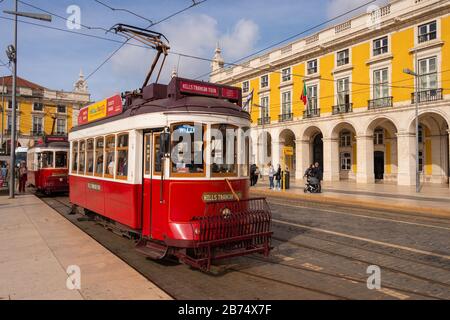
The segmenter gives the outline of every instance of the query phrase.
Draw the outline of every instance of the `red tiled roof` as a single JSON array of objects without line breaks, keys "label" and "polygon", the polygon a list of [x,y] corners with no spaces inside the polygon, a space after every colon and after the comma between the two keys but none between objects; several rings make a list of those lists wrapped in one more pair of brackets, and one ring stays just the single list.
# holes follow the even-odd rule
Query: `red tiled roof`
[{"label": "red tiled roof", "polygon": [[[36,90],[42,90],[45,88],[35,83],[34,83],[22,78],[18,77],[17,78],[17,87],[21,87],[28,88]],[[3,78],[4,80],[5,85],[9,87],[12,86],[12,76],[6,76],[4,77],[0,77],[0,86],[3,82]]]}]

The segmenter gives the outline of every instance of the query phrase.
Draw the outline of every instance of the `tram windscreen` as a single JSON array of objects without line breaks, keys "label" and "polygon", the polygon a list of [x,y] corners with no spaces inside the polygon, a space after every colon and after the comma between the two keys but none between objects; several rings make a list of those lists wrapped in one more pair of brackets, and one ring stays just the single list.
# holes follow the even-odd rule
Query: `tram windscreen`
[{"label": "tram windscreen", "polygon": [[176,124],[172,126],[172,146],[171,159],[172,173],[180,175],[198,175],[203,176],[205,173],[205,165],[203,157],[204,151],[204,137],[205,131],[203,125],[188,123]]},{"label": "tram windscreen", "polygon": [[211,176],[237,176],[237,129],[235,126],[224,124],[211,125]]},{"label": "tram windscreen", "polygon": [[55,167],[58,168],[67,168],[67,152],[65,151],[56,151],[55,154]]},{"label": "tram windscreen", "polygon": [[41,153],[40,154],[40,168],[53,168],[53,151],[46,151]]}]

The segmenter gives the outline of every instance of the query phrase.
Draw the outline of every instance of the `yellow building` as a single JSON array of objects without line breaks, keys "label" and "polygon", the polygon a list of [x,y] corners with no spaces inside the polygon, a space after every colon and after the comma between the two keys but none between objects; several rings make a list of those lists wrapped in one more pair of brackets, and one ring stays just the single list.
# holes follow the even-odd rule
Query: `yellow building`
[{"label": "yellow building", "polygon": [[[325,181],[354,180],[360,183],[369,183],[377,180],[392,181],[402,185],[415,185],[416,155],[415,101],[419,103],[419,168],[423,182],[447,184],[449,175],[450,75],[450,2],[435,0],[394,0],[384,6],[286,45],[237,66],[224,69],[220,50],[216,51],[212,67],[211,82],[241,86],[244,98],[253,91],[252,122],[253,162],[264,168],[269,163],[287,165],[299,180],[310,163],[319,162],[323,167]],[[407,68],[418,77],[417,89],[414,75],[405,73]],[[306,87],[306,105],[300,99]]]},{"label": "yellow building", "polygon": [[[73,125],[76,125],[79,109],[90,101],[90,95],[87,91],[87,86],[81,72],[80,77],[76,84],[73,92],[58,91],[49,89],[19,77],[17,81],[17,136],[18,146],[27,147],[31,147],[40,136],[53,134],[56,135],[66,135]],[[0,77],[0,130],[2,142],[2,154],[9,152],[9,147],[7,148],[10,139],[12,119],[12,76]]]}]

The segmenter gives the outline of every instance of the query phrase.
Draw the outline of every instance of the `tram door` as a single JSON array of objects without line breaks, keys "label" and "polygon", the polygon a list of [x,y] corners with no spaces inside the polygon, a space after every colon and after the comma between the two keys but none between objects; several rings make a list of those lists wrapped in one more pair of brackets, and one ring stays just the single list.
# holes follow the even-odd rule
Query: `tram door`
[{"label": "tram door", "polygon": [[[144,235],[149,236],[153,236],[162,232],[161,226],[163,225],[162,217],[163,217],[162,213],[164,204],[160,200],[160,187],[162,182],[161,177],[162,166],[160,157],[158,156],[160,148],[159,144],[160,132],[144,132],[144,146],[143,153],[144,159],[143,192],[143,225]],[[146,234],[146,230],[149,230],[149,234]]]}]

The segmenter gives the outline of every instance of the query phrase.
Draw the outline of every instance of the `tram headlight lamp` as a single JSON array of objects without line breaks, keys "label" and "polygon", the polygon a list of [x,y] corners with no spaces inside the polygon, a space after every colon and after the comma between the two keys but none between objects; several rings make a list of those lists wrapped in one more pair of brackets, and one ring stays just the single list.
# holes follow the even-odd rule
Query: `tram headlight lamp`
[{"label": "tram headlight lamp", "polygon": [[232,213],[230,209],[226,207],[222,209],[221,212],[223,218],[225,219],[229,219],[231,217]]},{"label": "tram headlight lamp", "polygon": [[200,229],[199,228],[195,228],[194,230],[194,234],[196,235],[200,235]]}]

